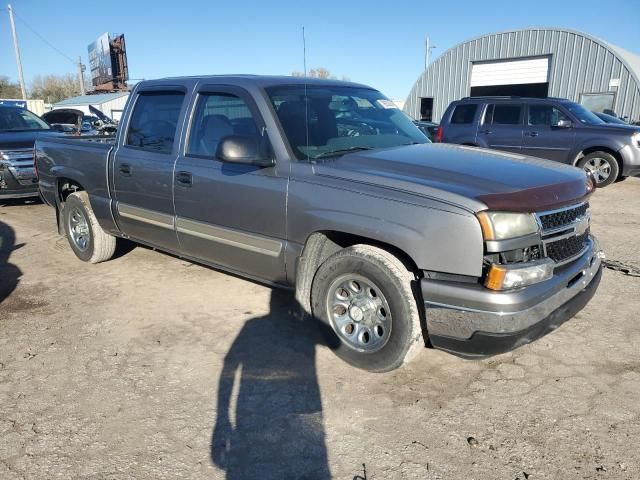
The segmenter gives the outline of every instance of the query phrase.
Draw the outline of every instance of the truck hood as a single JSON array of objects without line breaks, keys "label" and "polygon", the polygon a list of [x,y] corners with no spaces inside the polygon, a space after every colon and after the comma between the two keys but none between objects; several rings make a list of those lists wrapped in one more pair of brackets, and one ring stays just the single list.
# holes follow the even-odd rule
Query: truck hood
[{"label": "truck hood", "polygon": [[65,136],[52,130],[31,130],[29,131],[0,131],[0,150],[4,150],[18,148],[26,148],[33,147],[36,139],[44,136],[48,137],[55,136]]},{"label": "truck hood", "polygon": [[533,212],[547,210],[578,202],[588,197],[593,192],[593,185],[583,170],[571,166],[536,158],[471,147],[442,144],[423,144],[349,154],[314,166],[316,175],[337,178],[362,184],[366,184],[431,198],[456,204],[474,211],[488,209],[519,212]]}]

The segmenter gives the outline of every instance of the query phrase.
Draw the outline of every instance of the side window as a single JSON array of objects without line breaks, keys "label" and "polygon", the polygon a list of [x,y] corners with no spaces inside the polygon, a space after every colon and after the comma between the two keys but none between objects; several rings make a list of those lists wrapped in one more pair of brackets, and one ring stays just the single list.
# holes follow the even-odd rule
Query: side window
[{"label": "side window", "polygon": [[550,105],[529,105],[528,121],[528,125],[533,126],[556,126],[560,120],[569,120],[569,118],[558,109]]},{"label": "side window", "polygon": [[522,105],[507,105],[495,104],[489,106],[485,118],[485,124],[502,125],[517,125],[521,124],[521,119]]},{"label": "side window", "polygon": [[187,154],[199,156],[215,157],[219,143],[223,138],[231,135],[258,136],[259,132],[251,111],[243,99],[233,94],[216,93],[214,94],[200,94],[197,104],[190,132]]},{"label": "side window", "polygon": [[176,131],[182,105],[185,94],[178,92],[143,92],[137,97],[127,134],[126,145],[132,146],[159,153],[171,153],[175,139]]},{"label": "side window", "polygon": [[462,104],[455,107],[451,117],[451,124],[470,124],[473,122],[478,106],[477,104]]}]

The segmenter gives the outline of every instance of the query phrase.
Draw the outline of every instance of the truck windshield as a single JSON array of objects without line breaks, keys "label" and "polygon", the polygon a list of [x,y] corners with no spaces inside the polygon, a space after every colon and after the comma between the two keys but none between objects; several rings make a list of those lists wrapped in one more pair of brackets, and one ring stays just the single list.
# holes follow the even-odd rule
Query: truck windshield
[{"label": "truck windshield", "polygon": [[359,150],[365,150],[420,143],[430,143],[428,139],[395,104],[377,91],[368,88],[333,85],[321,86],[313,85],[276,86],[266,89],[291,148],[298,159],[311,159],[333,157]]},{"label": "truck windshield", "polygon": [[50,130],[50,126],[34,114],[27,110],[16,107],[0,107],[0,132],[15,131]]},{"label": "truck windshield", "polygon": [[564,105],[581,123],[589,125],[601,125],[606,123],[592,112],[588,110],[583,106],[579,104],[575,103],[568,103]]}]

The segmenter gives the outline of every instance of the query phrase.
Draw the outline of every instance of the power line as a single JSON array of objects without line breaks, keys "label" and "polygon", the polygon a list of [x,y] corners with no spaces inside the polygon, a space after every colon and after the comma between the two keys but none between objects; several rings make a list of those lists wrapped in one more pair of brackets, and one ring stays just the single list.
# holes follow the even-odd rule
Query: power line
[{"label": "power line", "polygon": [[60,50],[47,40],[27,23],[21,16],[17,14],[14,9],[14,16],[19,19],[22,24],[26,27],[41,40],[54,50],[59,54],[68,60],[75,65],[78,63],[73,59]]}]

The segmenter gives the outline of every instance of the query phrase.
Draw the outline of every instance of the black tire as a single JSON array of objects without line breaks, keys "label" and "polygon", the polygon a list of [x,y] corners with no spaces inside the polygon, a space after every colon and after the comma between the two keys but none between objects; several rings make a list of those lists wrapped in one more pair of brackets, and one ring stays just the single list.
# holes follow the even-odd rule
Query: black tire
[{"label": "black tire", "polygon": [[[592,171],[598,188],[606,187],[617,180],[619,173],[619,166],[617,161],[614,156],[609,153],[601,151],[596,151],[585,155],[578,163],[578,167],[582,168],[587,171]],[[594,163],[600,163],[602,167],[594,170]]]},{"label": "black tire", "polygon": [[621,182],[627,179],[629,177],[627,176],[620,176],[614,181],[617,183]]},{"label": "black tire", "polygon": [[[366,245],[356,245],[341,250],[330,257],[320,266],[313,281],[311,296],[313,315],[332,327],[332,332],[340,341],[334,342],[336,354],[346,362],[358,368],[374,372],[386,372],[397,368],[414,358],[424,347],[418,304],[411,287],[416,278],[398,258],[383,249]],[[334,299],[333,284],[350,275],[363,279],[379,290],[390,311],[389,333],[385,343],[374,351],[359,351],[345,339],[348,334],[339,332],[333,322],[330,302]]]},{"label": "black tire", "polygon": [[[63,208],[62,217],[64,230],[72,250],[79,259],[93,264],[105,261],[112,257],[116,248],[116,238],[104,232],[98,223],[90,205],[87,193],[83,191],[70,194],[67,198]],[[86,222],[86,233],[81,237],[86,240],[86,244],[74,240],[73,222],[77,220]]]}]

